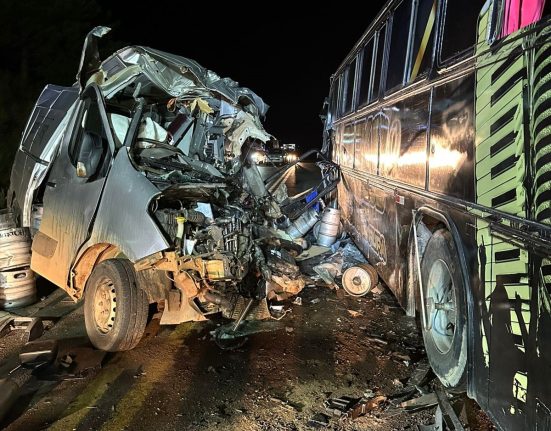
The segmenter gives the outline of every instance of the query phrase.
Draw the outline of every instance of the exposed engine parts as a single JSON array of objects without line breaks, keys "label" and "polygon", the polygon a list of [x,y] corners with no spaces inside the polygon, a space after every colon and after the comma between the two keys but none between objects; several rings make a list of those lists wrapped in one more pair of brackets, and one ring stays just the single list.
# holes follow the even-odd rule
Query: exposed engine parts
[{"label": "exposed engine parts", "polygon": [[[303,251],[305,243],[301,236],[310,229],[288,231],[302,221],[290,219],[285,210],[301,214],[305,211],[314,223],[318,220],[317,212],[308,208],[313,204],[289,198],[284,185],[268,188],[256,164],[252,163],[249,153],[273,138],[264,131],[260,119],[260,105],[241,99],[241,103],[232,104],[219,94],[202,89],[200,97],[194,92],[167,99],[136,97],[136,87],[132,92],[140,118],[128,119],[127,123],[140,122],[129,153],[135,165],[161,192],[151,203],[149,210],[173,250],[148,257],[137,264],[137,268],[165,270],[173,285],[166,294],[167,302],[163,315],[163,323],[175,323],[187,320],[202,320],[209,314],[220,311],[227,317],[237,319],[244,300],[254,299],[256,304],[246,311],[249,315],[268,317],[266,299],[282,299],[296,294],[306,285],[294,258]],[[335,179],[320,187],[330,190],[339,178]],[[118,114],[111,114],[119,125],[126,121]],[[118,102],[124,102],[121,94]]]},{"label": "exposed engine parts", "polygon": [[[274,186],[274,177],[267,182],[262,178],[258,166],[251,161],[250,153],[274,138],[264,131],[260,119],[267,107],[250,90],[233,104],[224,95],[206,88],[191,88],[175,97],[164,98],[148,94],[139,82],[118,95],[117,103],[134,105],[135,114],[132,119],[113,113],[114,124],[128,125],[128,133],[132,133],[132,124],[138,124],[129,152],[135,166],[161,191],[152,202],[149,210],[173,251],[158,253],[157,262],[151,262],[152,256],[138,263],[136,268],[154,268],[167,271],[173,285],[166,295],[167,301],[163,316],[164,323],[203,319],[210,313],[220,311],[227,317],[237,318],[244,299],[254,299],[261,309],[246,310],[251,315],[267,317],[266,299],[282,299],[297,293],[306,285],[294,258],[303,251],[304,241],[302,237],[319,218],[311,207],[315,202],[305,202],[287,197],[285,185]],[[316,193],[333,189],[339,176],[325,175],[325,182]],[[288,231],[303,222],[295,219],[305,211],[311,222],[306,229]],[[148,52],[140,54],[145,58],[155,55]],[[283,169],[275,178],[284,176]]]}]

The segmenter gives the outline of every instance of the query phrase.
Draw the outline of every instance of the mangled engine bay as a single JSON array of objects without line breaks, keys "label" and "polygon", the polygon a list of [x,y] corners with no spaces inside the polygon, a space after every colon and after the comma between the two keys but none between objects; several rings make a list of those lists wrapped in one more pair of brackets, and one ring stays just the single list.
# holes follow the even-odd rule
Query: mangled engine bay
[{"label": "mangled engine bay", "polygon": [[[102,65],[104,69],[122,59],[127,63],[131,60],[146,71],[154,64],[168,66],[163,73],[163,81],[151,78],[152,73],[139,75],[121,91],[111,97],[108,105],[115,136],[128,147],[129,156],[135,168],[160,190],[148,209],[171,247],[135,262],[138,277],[153,302],[165,303],[161,323],[171,324],[194,320],[203,320],[210,314],[220,312],[226,317],[234,319],[270,317],[266,300],[283,299],[296,294],[306,285],[295,259],[308,246],[303,239],[290,236],[284,231],[294,219],[314,205],[317,201],[304,202],[287,196],[285,184],[268,188],[250,154],[273,138],[264,129],[260,120],[268,108],[256,94],[228,79],[221,79],[190,60],[139,47],[132,47],[116,54]],[[327,174],[317,193],[320,197],[334,188],[338,179],[338,167],[325,162]],[[273,185],[286,169],[269,179]]]}]

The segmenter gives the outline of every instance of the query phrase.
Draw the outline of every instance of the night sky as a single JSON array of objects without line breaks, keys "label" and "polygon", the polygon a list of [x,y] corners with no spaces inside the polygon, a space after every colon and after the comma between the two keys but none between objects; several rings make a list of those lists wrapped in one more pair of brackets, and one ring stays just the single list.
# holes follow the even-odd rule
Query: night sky
[{"label": "night sky", "polygon": [[224,3],[220,5],[198,1],[199,7],[189,7],[190,2],[154,2],[129,4],[107,0],[39,1],[0,0],[4,17],[10,17],[0,28],[0,50],[3,54],[0,70],[0,134],[4,137],[0,155],[0,187],[5,186],[13,152],[33,104],[45,83],[68,85],[73,84],[85,34],[96,25],[109,25],[113,30],[101,40],[100,47],[106,56],[115,49],[132,44],[148,46],[191,58],[222,76],[227,76],[254,90],[270,105],[265,125],[266,129],[281,141],[295,143],[302,150],[321,146],[321,122],[318,115],[328,91],[329,78],[378,12],[384,2],[373,1],[356,12],[354,5],[339,3],[340,11],[332,6],[325,11],[319,6],[307,14],[298,13],[291,5],[263,3],[257,10],[242,3]]}]

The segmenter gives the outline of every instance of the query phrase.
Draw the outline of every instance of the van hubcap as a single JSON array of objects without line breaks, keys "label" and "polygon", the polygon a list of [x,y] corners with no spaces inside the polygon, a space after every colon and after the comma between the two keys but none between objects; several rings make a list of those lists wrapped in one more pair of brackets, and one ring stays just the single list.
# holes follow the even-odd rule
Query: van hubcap
[{"label": "van hubcap", "polygon": [[111,331],[115,322],[116,310],[116,291],[113,282],[109,278],[105,277],[100,280],[96,289],[94,300],[94,316],[96,327],[101,333],[105,334]]}]

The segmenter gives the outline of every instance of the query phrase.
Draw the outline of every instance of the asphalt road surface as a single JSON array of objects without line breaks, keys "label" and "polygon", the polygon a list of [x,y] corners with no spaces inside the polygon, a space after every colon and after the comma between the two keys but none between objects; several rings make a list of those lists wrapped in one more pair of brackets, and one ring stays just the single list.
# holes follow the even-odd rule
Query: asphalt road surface
[{"label": "asphalt road surface", "polygon": [[[317,286],[305,288],[301,294],[302,305],[287,302],[281,305],[289,311],[280,321],[270,320],[260,323],[245,345],[234,351],[221,350],[209,334],[223,321],[219,320],[160,327],[155,319],[151,321],[140,344],[132,351],[108,354],[92,349],[86,336],[81,305],[75,304],[59,289],[47,290],[41,303],[24,310],[27,314],[42,316],[48,328],[40,340],[56,340],[59,347],[55,364],[33,370],[17,368],[19,355],[24,343],[24,331],[13,331],[0,339],[0,378],[10,374],[22,387],[21,395],[0,426],[10,431],[48,430],[236,430],[241,431],[274,430],[311,430],[309,423],[319,413],[328,414],[323,405],[328,398],[375,396],[385,406],[355,420],[324,416],[329,430],[402,430],[420,423],[431,423],[433,410],[413,414],[387,408],[390,395],[400,391],[425,353],[415,322],[405,316],[385,287],[360,299],[344,295],[343,290]],[[292,169],[285,180],[291,195],[315,185],[321,177],[315,165],[304,163]],[[275,168],[261,167],[265,176],[275,172]]]},{"label": "asphalt road surface", "polygon": [[273,185],[276,186],[280,181],[284,181],[287,187],[289,196],[293,196],[319,184],[321,180],[321,174],[319,169],[314,163],[302,162],[287,170],[283,167],[277,167],[262,165],[259,168],[264,178],[266,179],[275,174],[279,169],[286,173]]}]

